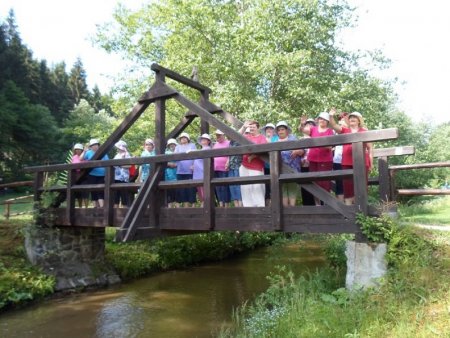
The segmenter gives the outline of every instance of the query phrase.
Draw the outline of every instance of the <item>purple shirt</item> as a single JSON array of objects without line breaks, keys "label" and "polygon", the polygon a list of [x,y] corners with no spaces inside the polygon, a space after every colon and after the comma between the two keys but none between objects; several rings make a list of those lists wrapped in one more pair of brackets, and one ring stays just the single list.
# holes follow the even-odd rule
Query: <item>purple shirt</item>
[{"label": "purple shirt", "polygon": [[[203,162],[203,158],[201,159],[195,159],[193,165],[193,179],[203,179],[204,175],[204,169]],[[210,145],[205,147],[201,149],[204,150],[211,149]]]},{"label": "purple shirt", "polygon": [[[192,168],[194,160],[183,160],[177,162],[177,174],[192,174],[193,172],[191,168]],[[190,142],[186,144],[178,144],[175,149],[174,153],[186,153],[190,151],[197,150],[194,144]]]}]

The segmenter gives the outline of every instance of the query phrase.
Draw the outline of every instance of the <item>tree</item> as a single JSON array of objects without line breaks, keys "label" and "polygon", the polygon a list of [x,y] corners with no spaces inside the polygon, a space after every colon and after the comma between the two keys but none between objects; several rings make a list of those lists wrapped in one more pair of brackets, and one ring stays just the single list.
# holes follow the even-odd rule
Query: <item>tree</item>
[{"label": "tree", "polygon": [[71,90],[71,95],[75,102],[75,104],[79,104],[81,99],[84,99],[89,101],[90,97],[90,93],[88,89],[87,83],[86,81],[87,75],[82,62],[79,57],[74,64],[70,72],[69,79],[69,87]]}]

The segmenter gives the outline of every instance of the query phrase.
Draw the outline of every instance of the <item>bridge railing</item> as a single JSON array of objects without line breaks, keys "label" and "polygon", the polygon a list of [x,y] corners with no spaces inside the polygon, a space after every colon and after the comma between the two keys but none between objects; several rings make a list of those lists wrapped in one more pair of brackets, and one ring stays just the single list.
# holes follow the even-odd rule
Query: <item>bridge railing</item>
[{"label": "bridge railing", "polygon": [[[158,209],[164,206],[160,194],[163,190],[185,187],[204,186],[205,198],[203,208],[204,220],[210,229],[214,229],[215,206],[214,185],[238,185],[258,183],[270,183],[272,192],[272,199],[270,209],[271,220],[274,229],[280,229],[283,210],[281,194],[281,184],[287,182],[296,182],[309,191],[346,218],[353,218],[355,212],[361,212],[367,214],[368,208],[367,188],[365,178],[364,143],[389,140],[397,138],[398,134],[397,128],[389,129],[369,131],[364,133],[346,134],[317,138],[307,138],[294,141],[269,143],[260,145],[253,144],[221,149],[192,151],[188,153],[181,153],[148,157],[98,161],[92,161],[74,164],[64,164],[30,167],[25,170],[35,174],[34,186],[36,202],[40,200],[40,195],[45,191],[61,193],[65,195],[66,204],[64,225],[74,225],[75,206],[74,193],[82,191],[103,191],[105,195],[105,203],[102,215],[102,225],[107,226],[113,224],[114,212],[114,202],[113,195],[116,190],[140,191],[124,220],[122,228],[133,228],[133,217],[144,212],[139,208],[146,208],[150,205],[155,214],[151,216],[153,224],[157,225]],[[303,149],[318,147],[332,146],[353,143],[353,169],[337,171],[330,171],[303,173],[290,172],[283,167],[280,159],[279,152],[284,150]],[[251,177],[214,178],[213,171],[213,158],[219,156],[243,155],[248,153],[259,154],[269,154],[271,174]],[[168,162],[204,158],[204,180],[175,181],[169,182],[163,181],[163,170]],[[319,180],[329,180],[348,177],[353,177],[355,189],[355,205],[353,211],[324,190],[313,183]],[[138,183],[114,183],[114,166],[123,166],[133,164],[137,165],[151,164],[152,174],[148,179],[149,189]],[[96,185],[80,184],[75,185],[75,177],[80,170],[88,170],[97,167],[106,167],[105,183]],[[44,184],[44,178],[47,173],[56,173],[60,171],[68,171],[67,184],[49,186]]]}]

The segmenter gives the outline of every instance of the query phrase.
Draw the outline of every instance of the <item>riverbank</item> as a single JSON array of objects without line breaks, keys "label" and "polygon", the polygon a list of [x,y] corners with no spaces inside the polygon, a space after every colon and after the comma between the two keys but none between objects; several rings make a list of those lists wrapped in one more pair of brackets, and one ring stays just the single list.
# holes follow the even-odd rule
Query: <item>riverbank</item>
[{"label": "riverbank", "polygon": [[[221,260],[258,247],[271,245],[274,241],[284,239],[284,235],[277,233],[255,233],[221,232],[174,237],[169,237],[148,241],[138,241],[130,243],[117,243],[113,241],[115,229],[107,229],[105,257],[105,263],[113,267],[123,281],[148,275],[152,273],[191,266],[205,262]],[[25,256],[23,232],[25,228],[32,221],[31,217],[22,217],[18,219],[0,221],[0,311],[16,307],[54,295],[55,279],[51,276],[45,275],[37,268],[29,264]]]},{"label": "riverbank", "polygon": [[[252,303],[239,308],[234,314],[234,326],[224,328],[219,337],[278,337],[448,337],[450,298],[450,233],[446,231],[436,231],[419,228],[412,224],[406,224],[404,218],[399,221],[381,221],[383,229],[379,232],[372,232],[372,236],[382,236],[388,243],[387,259],[389,266],[388,274],[380,282],[380,288],[351,292],[345,289],[345,267],[342,259],[344,238],[333,236],[327,251],[334,264],[313,273],[295,280],[289,271],[282,271],[271,279],[271,286]],[[438,200],[439,207],[448,210],[449,205]],[[434,220],[440,210],[435,210]],[[441,212],[446,218],[447,211]]]}]

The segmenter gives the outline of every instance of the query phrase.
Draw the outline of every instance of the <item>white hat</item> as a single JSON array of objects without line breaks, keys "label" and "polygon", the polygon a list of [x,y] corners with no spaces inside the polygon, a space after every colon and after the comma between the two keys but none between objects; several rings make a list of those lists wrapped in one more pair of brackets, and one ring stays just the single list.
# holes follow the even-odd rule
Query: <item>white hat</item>
[{"label": "white hat", "polygon": [[170,144],[178,145],[178,144],[174,138],[170,138],[167,142],[167,146],[172,145]]},{"label": "white hat", "polygon": [[224,132],[220,131],[222,130],[217,129],[215,132],[215,134],[222,135],[224,135]]},{"label": "white hat", "polygon": [[351,117],[349,116],[355,116],[360,119],[362,118],[362,114],[358,112],[352,112],[347,116]]},{"label": "white hat", "polygon": [[201,139],[206,139],[210,141],[211,143],[211,138],[209,134],[205,133],[201,135],[197,140],[198,143],[200,143]]},{"label": "white hat", "polygon": [[99,146],[100,142],[96,139],[91,139],[89,143],[89,146],[94,146],[92,145],[98,144]]},{"label": "white hat", "polygon": [[78,143],[74,145],[73,149],[76,150],[74,149],[84,150],[84,148],[82,144]]},{"label": "white hat", "polygon": [[146,140],[145,138],[144,144],[150,144],[154,146],[155,145],[153,140],[151,138],[147,138]]},{"label": "white hat", "polygon": [[265,131],[268,127],[269,128],[275,129],[275,125],[272,123],[268,123],[261,129]]},{"label": "white hat", "polygon": [[178,139],[182,139],[180,138],[185,137],[190,141],[190,137],[188,133],[184,132],[182,133],[178,136]]},{"label": "white hat", "polygon": [[290,133],[291,129],[286,121],[282,120],[284,121],[279,121],[276,125],[276,129],[281,126],[287,127],[286,128]]},{"label": "white hat", "polygon": [[119,140],[116,144],[115,142],[115,147],[122,151],[126,151],[127,149],[127,143],[122,140]]},{"label": "white hat", "polygon": [[321,112],[320,114],[319,112],[318,118],[324,119],[325,120],[329,122],[330,119],[329,114],[328,112]]},{"label": "white hat", "polygon": [[315,126],[316,125],[316,121],[312,118],[308,118],[305,122],[305,124],[310,123],[311,123]]}]

